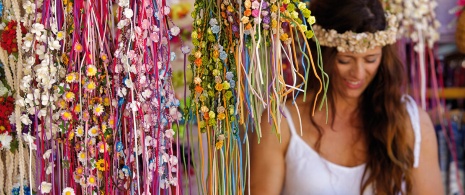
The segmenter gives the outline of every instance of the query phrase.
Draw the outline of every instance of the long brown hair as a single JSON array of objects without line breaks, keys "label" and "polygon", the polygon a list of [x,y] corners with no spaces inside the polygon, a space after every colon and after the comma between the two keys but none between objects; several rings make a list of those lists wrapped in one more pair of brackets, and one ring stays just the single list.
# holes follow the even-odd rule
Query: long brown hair
[{"label": "long brown hair", "polygon": [[[361,195],[369,185],[373,185],[376,194],[411,194],[411,168],[413,164],[413,154],[407,133],[408,116],[402,100],[403,92],[400,87],[406,85],[405,72],[394,45],[383,46],[382,57],[378,71],[373,79],[361,96],[356,116],[361,120],[361,127],[368,147],[367,152],[367,162],[361,185]],[[359,33],[364,32],[375,32],[386,28],[384,11],[379,0],[347,0],[343,1],[333,0],[313,0],[310,9],[317,20],[317,24],[326,29],[333,29],[340,33],[351,31]],[[339,75],[335,68],[335,59],[337,52],[336,48],[321,47],[321,51],[325,69],[331,80]],[[335,116],[334,97],[337,90],[330,80],[328,90],[328,101],[332,120]],[[311,121],[320,134],[315,146],[319,150],[323,130],[311,116]],[[315,83],[313,78],[309,77],[309,83]],[[313,51],[316,51],[315,44]]]}]

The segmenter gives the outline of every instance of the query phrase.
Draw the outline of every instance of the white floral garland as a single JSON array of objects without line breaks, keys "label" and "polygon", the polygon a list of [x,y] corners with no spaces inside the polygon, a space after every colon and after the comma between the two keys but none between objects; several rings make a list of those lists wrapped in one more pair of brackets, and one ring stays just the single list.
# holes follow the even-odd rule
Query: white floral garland
[{"label": "white floral garland", "polygon": [[387,25],[386,29],[382,31],[378,31],[374,33],[357,33],[349,31],[339,34],[336,30],[332,29],[327,30],[316,24],[315,23],[312,27],[315,33],[315,36],[318,40],[320,45],[331,47],[336,47],[339,52],[346,52],[363,53],[378,46],[383,46],[395,43],[397,39],[396,40],[397,28],[397,21],[396,16],[388,14],[386,17]]},{"label": "white floral garland", "polygon": [[[440,37],[438,30],[440,26],[440,22],[436,19],[436,15],[434,10],[438,5],[435,0],[405,0],[401,1],[393,0],[384,1],[384,6],[387,12],[391,13],[397,17],[399,21],[399,32],[398,37],[406,37],[412,40],[416,45],[421,41],[419,40],[426,42],[429,48],[433,47],[434,43],[438,41]],[[418,50],[417,45],[415,49]]]}]

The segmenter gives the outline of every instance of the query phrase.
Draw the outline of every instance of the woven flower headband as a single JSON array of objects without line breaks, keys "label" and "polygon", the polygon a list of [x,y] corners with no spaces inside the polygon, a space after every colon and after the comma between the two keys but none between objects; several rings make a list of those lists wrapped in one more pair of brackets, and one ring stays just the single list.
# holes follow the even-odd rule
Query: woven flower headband
[{"label": "woven flower headband", "polygon": [[355,33],[351,31],[348,31],[342,34],[337,33],[337,31],[333,29],[327,30],[316,24],[315,23],[312,27],[315,33],[315,36],[318,40],[320,45],[331,47],[336,47],[339,52],[346,52],[363,53],[367,51],[368,49],[372,49],[377,46],[383,46],[395,43],[396,41],[397,26],[398,26],[397,20],[395,16],[390,14],[386,14],[387,26],[385,30],[374,32],[376,33]]}]

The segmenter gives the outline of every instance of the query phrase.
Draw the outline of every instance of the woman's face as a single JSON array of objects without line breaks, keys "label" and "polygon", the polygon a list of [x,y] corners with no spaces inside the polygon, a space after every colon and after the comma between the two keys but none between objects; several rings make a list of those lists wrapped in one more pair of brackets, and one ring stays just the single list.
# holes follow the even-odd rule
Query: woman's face
[{"label": "woman's face", "polygon": [[381,61],[382,55],[382,47],[377,47],[364,53],[340,52],[336,55],[336,62],[335,62],[338,75],[337,79],[332,81],[336,84],[338,90],[338,94],[344,99],[358,99],[373,79],[377,72]]}]

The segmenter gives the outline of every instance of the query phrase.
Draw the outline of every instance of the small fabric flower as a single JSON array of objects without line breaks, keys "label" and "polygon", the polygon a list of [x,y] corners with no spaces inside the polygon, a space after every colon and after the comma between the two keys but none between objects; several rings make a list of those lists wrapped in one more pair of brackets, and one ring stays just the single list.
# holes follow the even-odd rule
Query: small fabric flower
[{"label": "small fabric flower", "polygon": [[87,65],[86,70],[86,75],[89,76],[95,76],[97,72],[97,68],[93,65]]},{"label": "small fabric flower", "polygon": [[75,195],[74,189],[70,188],[71,187],[67,187],[65,188],[64,189],[62,195]]},{"label": "small fabric flower", "polygon": [[107,166],[107,164],[106,164],[104,159],[101,159],[97,161],[96,166],[99,171],[105,171]]},{"label": "small fabric flower", "polygon": [[91,130],[90,128],[88,132],[89,136],[94,137],[98,135],[98,128],[99,127],[95,126],[91,128]]},{"label": "small fabric flower", "polygon": [[96,85],[94,81],[90,81],[86,83],[84,87],[84,88],[86,92],[91,92],[96,89],[97,86]]},{"label": "small fabric flower", "polygon": [[87,180],[87,182],[88,186],[95,187],[97,184],[97,180],[95,176],[94,175],[90,175]]},{"label": "small fabric flower", "polygon": [[96,104],[98,105],[95,105],[93,111],[96,116],[101,116],[104,111],[104,107],[100,104]]},{"label": "small fabric flower", "polygon": [[77,137],[82,137],[84,134],[84,130],[83,126],[79,125],[78,128],[77,126],[75,132]]},{"label": "small fabric flower", "polygon": [[63,99],[67,102],[70,102],[74,100],[75,98],[75,94],[72,92],[67,92],[63,95]]},{"label": "small fabric flower", "polygon": [[66,82],[68,83],[72,83],[77,81],[77,77],[76,73],[72,72],[74,73],[68,73],[70,74],[66,75]]},{"label": "small fabric flower", "polygon": [[75,174],[78,175],[83,175],[84,171],[84,168],[82,166],[78,166],[75,170]]},{"label": "small fabric flower", "polygon": [[87,160],[87,156],[85,152],[81,151],[82,152],[78,153],[78,159],[81,163],[85,163]]},{"label": "small fabric flower", "polygon": [[74,46],[74,50],[77,52],[82,52],[83,50],[83,46],[79,43],[77,42]]},{"label": "small fabric flower", "polygon": [[73,119],[72,118],[72,114],[68,111],[64,111],[63,113],[62,111],[61,118],[66,121]]}]

